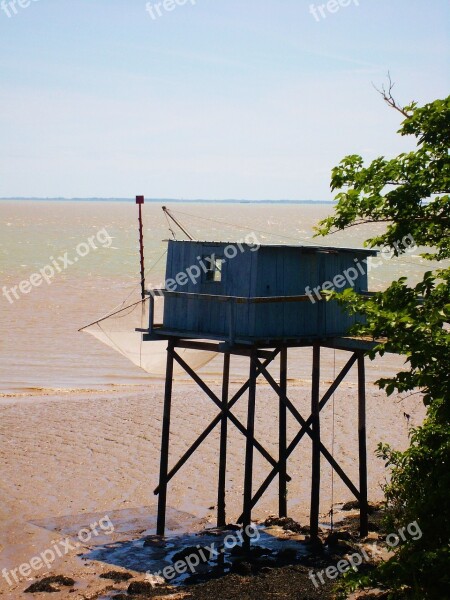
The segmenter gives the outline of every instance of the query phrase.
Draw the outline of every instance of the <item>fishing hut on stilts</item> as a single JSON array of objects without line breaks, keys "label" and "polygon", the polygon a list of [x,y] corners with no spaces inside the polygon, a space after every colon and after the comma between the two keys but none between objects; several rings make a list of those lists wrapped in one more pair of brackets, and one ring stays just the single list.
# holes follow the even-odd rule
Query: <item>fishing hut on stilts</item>
[{"label": "fishing hut on stilts", "polygon": [[[288,516],[287,485],[290,480],[288,459],[301,441],[308,438],[312,441],[311,465],[310,536],[317,539],[319,528],[320,476],[322,459],[327,461],[359,503],[361,536],[368,535],[368,521],[366,434],[365,354],[372,346],[370,342],[348,337],[346,333],[359,317],[347,313],[334,301],[325,302],[321,295],[325,283],[335,280],[377,252],[365,249],[295,245],[260,245],[253,241],[227,243],[195,240],[168,210],[164,210],[190,239],[182,241],[170,240],[168,244],[165,289],[145,289],[143,263],[141,273],[142,293],[149,301],[149,326],[139,330],[145,344],[163,340],[167,342],[164,403],[160,458],[159,486],[154,490],[158,497],[157,535],[165,534],[168,484],[216,427],[220,427],[217,502],[217,526],[226,525],[226,486],[228,425],[234,425],[246,439],[243,491],[243,509],[238,521],[244,527],[251,523],[252,511],[274,479],[278,477],[278,513],[280,517]],[[321,437],[321,413],[353,365],[358,369],[357,403],[359,450],[359,482],[353,482],[340,465],[339,460],[324,444]],[[178,365],[217,406],[218,414],[187,451],[169,468],[173,380],[174,365]],[[255,436],[255,415],[257,408],[258,379],[264,379],[273,390],[278,401],[278,456],[272,456]],[[287,371],[290,349],[312,347],[311,384],[311,407],[309,415],[301,414],[288,390]],[[220,398],[180,353],[186,350],[220,354],[223,358],[222,388]],[[331,348],[348,354],[347,362],[324,395],[320,396],[321,348]],[[248,379],[231,398],[229,392],[231,360],[233,356],[246,357],[248,361]],[[254,452],[260,453],[268,463],[267,478],[255,489],[253,478]],[[247,396],[247,420],[244,424],[231,412],[238,400]],[[154,323],[154,300],[161,295],[165,298],[162,323]],[[367,274],[361,270],[352,284],[356,291],[367,294]],[[287,443],[287,419],[289,412],[297,422],[298,431],[291,442]],[[269,367],[279,355],[278,382],[269,371]],[[139,208],[144,199],[138,196]],[[341,289],[350,286],[346,280]]]}]

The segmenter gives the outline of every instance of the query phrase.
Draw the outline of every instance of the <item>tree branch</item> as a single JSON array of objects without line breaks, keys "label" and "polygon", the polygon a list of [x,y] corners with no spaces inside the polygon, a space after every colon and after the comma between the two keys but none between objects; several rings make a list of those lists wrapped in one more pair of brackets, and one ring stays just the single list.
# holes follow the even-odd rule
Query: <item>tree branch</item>
[{"label": "tree branch", "polygon": [[392,81],[391,76],[389,71],[387,75],[389,84],[387,91],[384,84],[381,89],[377,88],[372,82],[372,84],[375,89],[383,98],[386,103],[407,118],[411,115],[407,111],[398,104],[392,95],[392,90],[395,84]]},{"label": "tree branch", "polygon": [[[329,235],[331,235],[352,227],[368,224],[374,223],[393,222],[395,218],[385,219],[387,218],[380,219],[371,219],[356,221],[333,231],[328,232]],[[418,217],[410,218],[410,221],[415,222],[438,223],[442,223],[442,221],[450,223],[450,217],[449,219],[439,216],[432,218],[422,217]]]}]

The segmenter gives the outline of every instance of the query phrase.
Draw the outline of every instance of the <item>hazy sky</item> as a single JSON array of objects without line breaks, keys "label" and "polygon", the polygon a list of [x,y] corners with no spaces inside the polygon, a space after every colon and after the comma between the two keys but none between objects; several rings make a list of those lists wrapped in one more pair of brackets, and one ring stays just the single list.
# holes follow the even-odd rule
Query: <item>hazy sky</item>
[{"label": "hazy sky", "polygon": [[396,83],[395,91],[399,102],[426,102],[449,94],[450,66],[449,54],[450,10],[449,0],[342,0],[343,7],[333,1],[312,15],[310,0],[186,0],[166,0],[166,9],[156,0],[147,4],[142,0],[16,0],[16,15],[6,0],[0,13],[0,141],[3,155],[0,165],[0,196],[131,196],[142,193],[150,197],[278,199],[329,199],[330,170],[347,153],[361,153],[369,159],[381,154],[392,155],[411,146],[396,135],[401,116],[385,106],[370,83],[382,84],[389,68]]}]

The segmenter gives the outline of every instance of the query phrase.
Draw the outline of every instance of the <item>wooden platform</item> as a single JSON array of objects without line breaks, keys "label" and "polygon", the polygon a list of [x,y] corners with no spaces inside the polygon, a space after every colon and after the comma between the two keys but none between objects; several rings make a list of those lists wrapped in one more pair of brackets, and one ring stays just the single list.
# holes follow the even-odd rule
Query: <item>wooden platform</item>
[{"label": "wooden platform", "polygon": [[[263,338],[255,337],[235,338],[233,345],[223,336],[206,333],[196,333],[186,330],[167,329],[160,325],[155,325],[151,334],[145,329],[136,329],[143,334],[143,341],[157,341],[174,339],[186,342],[192,341],[192,343],[183,347],[192,348],[195,341],[195,349],[219,352],[229,352],[233,353],[241,347],[252,348],[273,348],[282,346],[287,348],[311,346],[319,341],[321,346],[346,351],[362,351],[367,352],[371,350],[378,344],[387,340],[375,340],[365,337],[334,336],[328,337],[317,336],[297,337],[279,337]],[[217,344],[209,343],[216,340]]]}]

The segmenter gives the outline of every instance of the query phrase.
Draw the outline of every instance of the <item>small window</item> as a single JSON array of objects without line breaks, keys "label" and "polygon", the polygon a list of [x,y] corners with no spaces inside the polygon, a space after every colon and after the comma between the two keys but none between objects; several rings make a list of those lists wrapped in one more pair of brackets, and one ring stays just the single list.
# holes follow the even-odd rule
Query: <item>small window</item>
[{"label": "small window", "polygon": [[212,256],[203,257],[203,262],[208,268],[205,275],[205,282],[222,282],[222,266],[224,262],[224,259],[213,255]]}]

